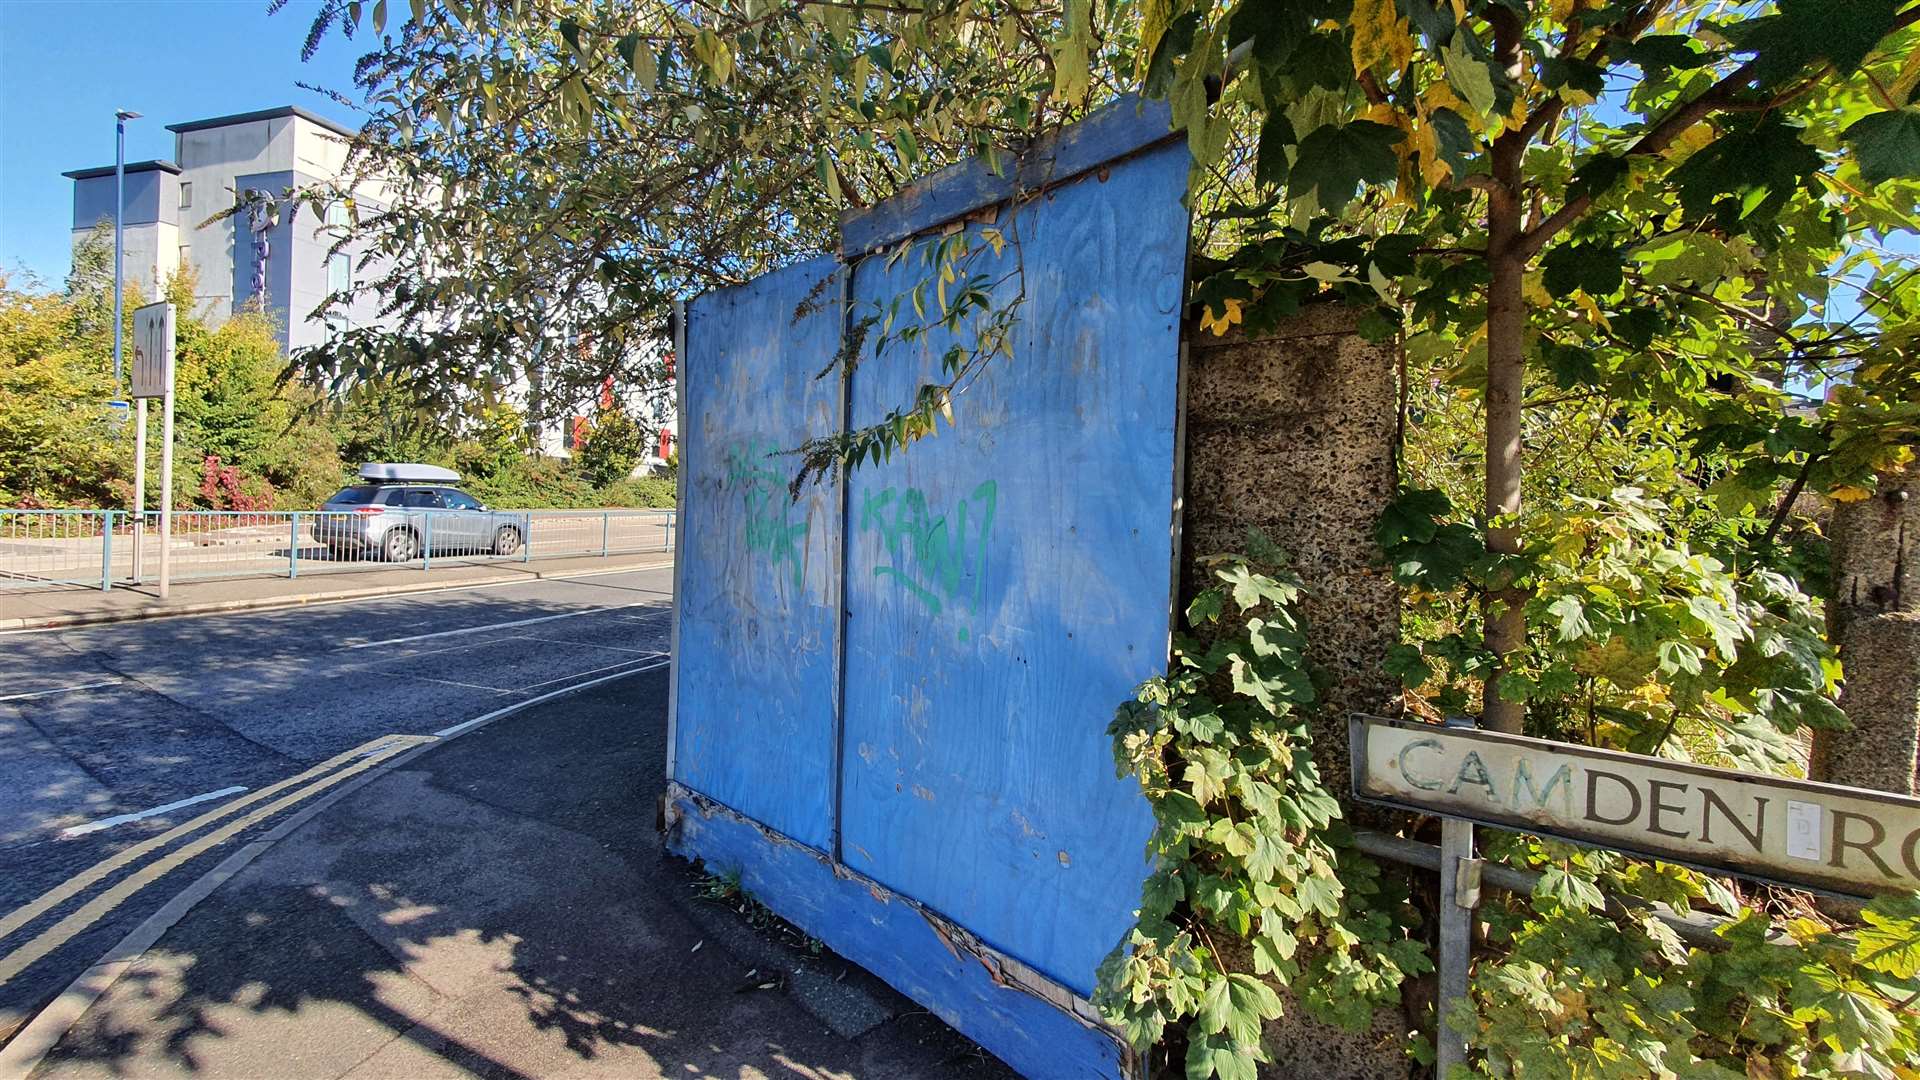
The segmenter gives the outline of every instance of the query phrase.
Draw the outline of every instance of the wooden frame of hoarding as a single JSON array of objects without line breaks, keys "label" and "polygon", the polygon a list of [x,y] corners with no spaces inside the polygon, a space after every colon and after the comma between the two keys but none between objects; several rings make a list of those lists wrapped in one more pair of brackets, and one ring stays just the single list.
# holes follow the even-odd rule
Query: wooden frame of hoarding
[{"label": "wooden frame of hoarding", "polygon": [[[1581,827],[1577,821],[1564,821],[1547,814],[1508,813],[1492,805],[1474,813],[1444,800],[1423,801],[1405,793],[1388,793],[1368,784],[1368,734],[1377,728],[1413,732],[1429,738],[1529,750],[1633,772],[1650,778],[1679,777],[1694,781],[1715,781],[1820,798],[1824,823],[1828,800],[1841,799],[1897,808],[1920,818],[1920,798],[1797,779],[1759,775],[1474,728],[1374,717],[1356,713],[1349,717],[1353,796],[1368,803],[1477,823],[1509,831],[1544,835],[1589,847],[1615,851],[1690,867],[1708,873],[1729,875],[1851,899],[1867,899],[1878,892],[1828,873],[1795,873],[1793,864],[1744,858],[1714,857],[1728,845],[1704,849],[1698,844],[1665,846],[1657,842],[1622,842],[1619,836]],[[1914,881],[1896,876],[1886,881],[1886,892],[1920,889],[1920,873]],[[1823,840],[1819,854],[1806,862],[1826,867],[1832,852]],[[1890,840],[1900,846],[1899,834],[1886,835],[1883,822],[1874,822],[1883,831],[1874,845]],[[1551,780],[1535,778],[1551,790]],[[1648,839],[1657,841],[1663,834],[1650,833]],[[1908,839],[1920,838],[1919,828]]]}]

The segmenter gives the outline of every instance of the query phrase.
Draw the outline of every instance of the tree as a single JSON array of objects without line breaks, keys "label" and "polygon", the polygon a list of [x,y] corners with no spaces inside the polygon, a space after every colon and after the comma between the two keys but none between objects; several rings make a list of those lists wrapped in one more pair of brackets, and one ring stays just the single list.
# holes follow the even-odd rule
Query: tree
[{"label": "tree", "polygon": [[644,457],[644,433],[636,422],[621,408],[603,409],[595,419],[576,457],[579,471],[586,480],[597,487],[603,487],[628,477]]},{"label": "tree", "polygon": [[[1357,0],[1337,30],[1324,23],[1346,5],[1315,2],[1209,7],[1177,4],[1143,39],[1203,164],[1249,152],[1254,165],[1226,187],[1223,203],[1256,204],[1237,263],[1205,295],[1217,321],[1270,319],[1325,283],[1389,301],[1408,335],[1441,338],[1485,403],[1483,523],[1495,555],[1520,553],[1523,425],[1532,367],[1570,391],[1606,394],[1676,413],[1699,434],[1747,454],[1739,481],[1755,496],[1797,463],[1829,487],[1851,484],[1907,453],[1915,428],[1882,415],[1913,382],[1909,341],[1825,316],[1830,263],[1874,258],[1861,233],[1912,227],[1920,152],[1909,52],[1917,9],[1888,0],[1834,6],[1804,0],[1721,19],[1719,5],[1668,2],[1440,5]],[[1493,684],[1525,643],[1524,592],[1507,570],[1494,572],[1485,633]],[[1783,409],[1788,382],[1844,373],[1863,400],[1812,424]],[[1904,267],[1873,276],[1874,316],[1898,323],[1910,316],[1911,278]],[[1489,726],[1519,731],[1525,707],[1520,693],[1492,692],[1483,704]],[[1225,78],[1227,90],[1210,100],[1208,82]]]},{"label": "tree", "polygon": [[360,65],[357,90],[369,109],[342,190],[381,178],[394,197],[383,207],[350,199],[354,232],[382,272],[364,274],[355,289],[375,295],[397,326],[362,326],[303,359],[333,386],[374,379],[444,407],[522,380],[538,388],[535,422],[586,411],[606,378],[641,392],[669,385],[653,342],[664,339],[671,299],[746,280],[801,253],[832,246],[840,210],[886,198],[914,176],[978,152],[999,153],[1119,92],[1126,79],[1060,30],[1067,13],[986,0],[964,13],[818,2],[766,6],[737,0],[692,8],[643,0],[586,5],[552,0],[477,10],[425,2],[399,27],[384,21],[385,6],[327,0],[313,22],[309,52],[334,28],[371,30],[377,39]]}]

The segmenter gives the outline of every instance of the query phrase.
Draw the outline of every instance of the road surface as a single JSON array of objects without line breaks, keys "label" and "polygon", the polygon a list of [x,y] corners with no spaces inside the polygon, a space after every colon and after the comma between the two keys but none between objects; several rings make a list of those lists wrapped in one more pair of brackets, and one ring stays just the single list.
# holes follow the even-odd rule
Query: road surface
[{"label": "road surface", "polygon": [[[669,644],[670,567],[580,579],[542,580],[268,612],[148,621],[92,628],[0,635],[0,1040],[167,899],[245,842],[345,782],[356,770],[505,707],[608,676],[664,665]],[[206,813],[226,815],[198,829],[181,828]]]}]

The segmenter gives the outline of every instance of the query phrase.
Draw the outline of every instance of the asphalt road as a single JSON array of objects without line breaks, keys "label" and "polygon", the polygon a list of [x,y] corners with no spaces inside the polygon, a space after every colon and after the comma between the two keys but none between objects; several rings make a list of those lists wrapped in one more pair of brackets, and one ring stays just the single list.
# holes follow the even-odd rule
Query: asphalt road
[{"label": "asphalt road", "polygon": [[[546,580],[268,612],[149,621],[71,630],[0,635],[0,1040],[187,883],[325,787],[305,780],[257,809],[287,803],[282,812],[235,814],[227,824],[259,818],[200,851],[176,827],[307,773],[325,780],[398,750],[393,736],[429,736],[514,704],[601,677],[663,663],[669,644],[670,568],[570,580]],[[132,881],[131,854],[143,847],[177,855],[170,869],[149,882]],[[201,801],[143,818],[152,809],[194,799]]]}]

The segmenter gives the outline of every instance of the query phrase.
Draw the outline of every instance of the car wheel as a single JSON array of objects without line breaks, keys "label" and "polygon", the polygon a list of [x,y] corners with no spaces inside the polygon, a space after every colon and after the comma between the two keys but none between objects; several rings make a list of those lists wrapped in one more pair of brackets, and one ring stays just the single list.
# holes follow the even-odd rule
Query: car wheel
[{"label": "car wheel", "polygon": [[500,528],[497,532],[493,542],[492,553],[497,556],[509,556],[515,554],[519,549],[521,542],[521,538],[517,529],[509,526]]},{"label": "car wheel", "polygon": [[394,529],[387,534],[383,543],[383,554],[387,562],[402,563],[412,561],[417,551],[417,543],[411,531],[404,529]]}]

